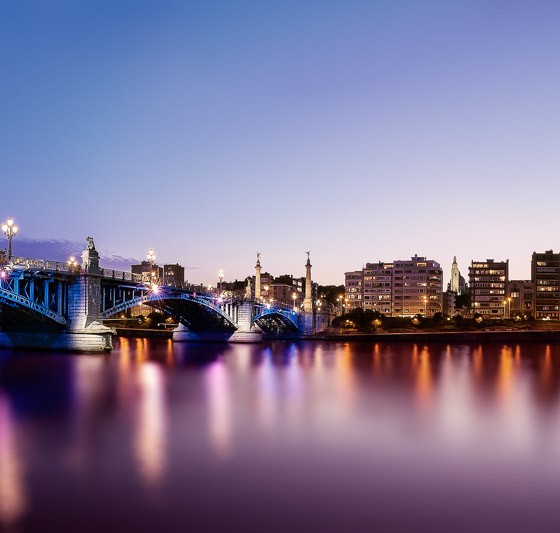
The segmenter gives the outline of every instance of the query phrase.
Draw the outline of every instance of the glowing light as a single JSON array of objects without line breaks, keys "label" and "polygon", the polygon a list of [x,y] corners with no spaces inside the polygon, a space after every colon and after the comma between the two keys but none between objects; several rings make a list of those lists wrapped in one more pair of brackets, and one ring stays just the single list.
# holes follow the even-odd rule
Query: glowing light
[{"label": "glowing light", "polygon": [[158,294],[160,292],[160,288],[157,283],[153,283],[151,286],[151,289],[154,294]]},{"label": "glowing light", "polygon": [[27,507],[27,499],[25,487],[25,474],[20,456],[20,448],[17,444],[15,429],[11,418],[7,401],[0,395],[0,525],[5,526],[9,530],[22,516],[25,512]]},{"label": "glowing light", "polygon": [[158,488],[165,475],[167,464],[166,455],[167,439],[167,408],[164,393],[164,376],[160,368],[156,364],[145,363],[140,368],[137,385],[140,391],[134,446],[140,473],[147,487],[153,489]]}]

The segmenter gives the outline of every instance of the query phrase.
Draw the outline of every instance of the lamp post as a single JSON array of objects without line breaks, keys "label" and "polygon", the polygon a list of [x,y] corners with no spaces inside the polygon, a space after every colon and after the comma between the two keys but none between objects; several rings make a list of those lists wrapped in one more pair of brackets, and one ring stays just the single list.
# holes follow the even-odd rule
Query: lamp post
[{"label": "lamp post", "polygon": [[9,217],[1,226],[3,232],[6,236],[8,240],[8,260],[10,260],[12,256],[12,241],[13,237],[17,234],[18,228],[15,224],[13,218]]},{"label": "lamp post", "polygon": [[150,283],[155,283],[156,279],[156,274],[154,270],[154,265],[156,257],[155,253],[153,249],[149,249],[146,256],[148,261],[150,264],[150,280],[149,278]]},{"label": "lamp post", "polygon": [[424,303],[424,308],[425,316],[428,317],[428,311],[427,306],[428,298],[425,294],[422,298]]},{"label": "lamp post", "polygon": [[297,296],[296,292],[294,292],[292,293],[293,305],[293,310],[295,313],[296,309],[296,302]]},{"label": "lamp post", "polygon": [[343,313],[343,295],[339,295],[337,298],[339,315],[342,315]]}]

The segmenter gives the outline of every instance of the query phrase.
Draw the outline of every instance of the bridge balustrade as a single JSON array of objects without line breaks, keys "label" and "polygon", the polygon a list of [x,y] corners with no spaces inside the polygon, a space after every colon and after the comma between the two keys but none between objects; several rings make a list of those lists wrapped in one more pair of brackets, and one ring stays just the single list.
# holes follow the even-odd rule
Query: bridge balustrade
[{"label": "bridge balustrade", "polygon": [[23,270],[26,269],[39,269],[44,271],[65,272],[71,272],[71,267],[66,262],[38,259],[18,257],[12,257],[8,265],[13,269]]}]

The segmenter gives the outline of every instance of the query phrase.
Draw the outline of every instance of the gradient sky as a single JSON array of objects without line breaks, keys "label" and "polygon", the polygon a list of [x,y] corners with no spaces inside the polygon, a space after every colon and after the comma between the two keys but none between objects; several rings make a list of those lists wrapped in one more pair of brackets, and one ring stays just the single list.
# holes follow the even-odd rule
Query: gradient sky
[{"label": "gradient sky", "polygon": [[0,17],[0,218],[16,216],[22,238],[82,241],[91,234],[99,246],[121,256],[141,258],[153,246],[160,260],[199,268],[190,280],[215,283],[217,269],[224,268],[226,279],[241,278],[253,271],[256,250],[262,252],[262,266],[271,273],[304,275],[305,250],[311,250],[315,281],[342,284],[344,271],[359,269],[367,261],[405,259],[417,253],[440,261],[448,277],[454,254],[464,274],[471,259],[510,259],[510,278],[530,278],[530,256],[534,250],[558,249],[560,170],[560,3],[555,1],[350,1],[162,1],[1,0]]}]

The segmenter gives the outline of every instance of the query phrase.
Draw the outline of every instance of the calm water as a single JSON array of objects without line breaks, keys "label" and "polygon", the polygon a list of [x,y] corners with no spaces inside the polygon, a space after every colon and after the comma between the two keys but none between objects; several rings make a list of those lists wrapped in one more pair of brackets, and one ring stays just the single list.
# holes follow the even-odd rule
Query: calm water
[{"label": "calm water", "polygon": [[79,356],[0,352],[0,528],[9,531],[121,531],[358,532],[560,532],[560,345],[464,346],[391,344],[273,343],[259,346],[173,345],[168,341],[119,340],[112,356]]}]

